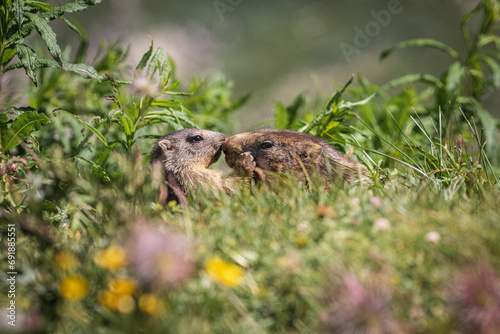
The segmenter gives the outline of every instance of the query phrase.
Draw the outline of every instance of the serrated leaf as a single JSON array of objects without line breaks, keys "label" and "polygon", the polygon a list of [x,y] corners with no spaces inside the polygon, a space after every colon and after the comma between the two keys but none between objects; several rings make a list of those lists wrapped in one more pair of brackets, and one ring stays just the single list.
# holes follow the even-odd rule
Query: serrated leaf
[{"label": "serrated leaf", "polygon": [[[20,44],[17,47],[17,54],[20,60],[20,62],[25,71],[27,75],[31,80],[37,87],[37,80],[36,75],[34,71],[36,68],[36,55],[34,51],[30,48],[24,45]],[[9,67],[4,71],[8,71],[10,67]]]},{"label": "serrated leaf", "polygon": [[421,38],[423,39],[415,39],[401,42],[388,49],[384,50],[381,54],[379,59],[382,61],[394,52],[398,50],[410,47],[428,47],[437,49],[446,53],[453,58],[458,60],[459,56],[458,52],[453,49],[445,44],[436,40],[432,39],[427,39]]},{"label": "serrated leaf", "polygon": [[102,78],[95,69],[91,66],[90,66],[83,64],[75,64],[67,63],[63,62],[63,67],[62,67],[64,70],[73,72],[78,74],[84,77],[85,78],[93,78],[99,80],[103,79]]},{"label": "serrated leaf", "polygon": [[21,28],[23,23],[24,9],[24,0],[13,0],[12,2],[12,6],[14,14],[15,21],[19,30],[20,26]]},{"label": "serrated leaf", "polygon": [[153,50],[153,41],[151,41],[151,43],[150,47],[147,52],[143,55],[140,61],[135,70],[136,74],[141,71],[145,68],[148,62],[151,57]]},{"label": "serrated leaf", "polygon": [[159,74],[160,84],[161,82],[162,87],[166,86],[170,77],[170,73],[168,70],[168,56],[166,56],[167,59],[162,63]]},{"label": "serrated leaf", "polygon": [[157,70],[158,70],[161,65],[163,59],[163,55],[164,53],[163,48],[159,47],[157,50],[149,63],[146,76],[147,78],[152,79],[153,76],[156,71]]},{"label": "serrated leaf", "polygon": [[33,108],[28,106],[29,107],[12,107],[2,111],[0,111],[1,115],[19,115],[26,112],[31,111],[35,111],[37,110]]},{"label": "serrated leaf", "polygon": [[450,91],[454,89],[458,86],[460,85],[461,81],[464,76],[466,72],[466,70],[464,66],[463,66],[461,62],[457,61],[450,66],[447,73],[446,82],[446,90]]},{"label": "serrated leaf", "polygon": [[[101,2],[101,0],[78,0],[61,6],[55,7],[48,11],[41,13],[39,17],[41,19],[48,22],[63,16],[66,13],[70,13],[75,12],[82,11],[86,9],[90,6],[95,5]],[[34,22],[30,22],[22,25],[20,29],[14,34],[9,38],[5,44],[6,47],[12,47],[22,42],[32,31],[36,27]]]},{"label": "serrated leaf", "polygon": [[25,15],[35,26],[36,30],[37,30],[46,44],[49,52],[56,61],[62,65],[61,53],[61,49],[57,43],[56,35],[52,29],[48,24],[46,20],[35,14],[30,13],[26,11]]},{"label": "serrated leaf", "polygon": [[8,151],[20,144],[23,141],[33,132],[40,129],[44,124],[48,124],[49,120],[44,114],[40,114],[35,111],[28,111],[18,116],[13,122],[7,131],[3,131],[1,135],[1,143],[4,151]]}]

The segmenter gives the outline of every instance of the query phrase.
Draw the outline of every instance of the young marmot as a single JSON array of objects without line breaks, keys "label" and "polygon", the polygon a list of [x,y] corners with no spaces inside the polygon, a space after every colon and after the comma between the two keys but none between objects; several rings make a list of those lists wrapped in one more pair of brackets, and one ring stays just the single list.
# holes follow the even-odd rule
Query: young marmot
[{"label": "young marmot", "polygon": [[213,189],[220,189],[229,188],[220,171],[207,169],[208,167],[217,161],[221,154],[221,146],[226,138],[224,134],[207,130],[195,129],[185,129],[173,132],[159,139],[151,153],[151,162],[153,166],[160,162],[164,172],[165,182],[168,188],[167,201],[177,201],[182,207],[187,205],[186,197],[190,190],[200,186]]},{"label": "young marmot", "polygon": [[334,180],[340,175],[348,180],[355,180],[359,174],[366,176],[365,170],[348,160],[324,140],[314,136],[289,130],[260,129],[256,131],[238,134],[227,139],[223,144],[222,148],[226,156],[226,162],[236,173],[251,176],[256,180],[265,180],[267,172],[277,173],[290,172],[298,175],[300,179],[306,180],[311,173],[315,171],[325,177],[328,187],[331,176]]}]

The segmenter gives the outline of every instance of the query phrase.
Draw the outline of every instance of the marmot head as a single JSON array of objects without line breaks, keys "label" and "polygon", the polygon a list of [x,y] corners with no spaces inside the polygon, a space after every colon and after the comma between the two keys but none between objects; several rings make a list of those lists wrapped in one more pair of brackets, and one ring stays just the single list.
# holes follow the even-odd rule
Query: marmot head
[{"label": "marmot head", "polygon": [[285,170],[295,171],[299,171],[301,167],[299,161],[309,168],[315,161],[314,159],[330,152],[324,152],[330,147],[324,140],[310,135],[288,130],[261,129],[256,131],[234,135],[226,140],[222,147],[226,155],[226,161],[229,166],[233,168],[237,165],[236,161],[240,158],[240,154],[248,152],[253,156],[256,166],[264,170],[275,172],[281,172]]},{"label": "marmot head", "polygon": [[221,154],[221,146],[226,138],[224,134],[207,130],[197,129],[185,129],[173,132],[159,139],[156,143],[151,155],[151,163],[160,162],[163,164],[165,173],[181,174],[185,174],[197,169],[205,169],[218,160]]}]

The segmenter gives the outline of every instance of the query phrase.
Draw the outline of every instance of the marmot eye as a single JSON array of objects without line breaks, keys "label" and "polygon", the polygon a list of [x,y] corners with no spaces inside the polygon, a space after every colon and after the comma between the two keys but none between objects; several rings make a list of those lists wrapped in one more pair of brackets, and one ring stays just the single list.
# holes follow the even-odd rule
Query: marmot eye
[{"label": "marmot eye", "polygon": [[191,142],[199,142],[203,140],[203,138],[199,135],[197,135],[191,138]]},{"label": "marmot eye", "polygon": [[265,142],[263,143],[259,146],[263,149],[267,149],[272,147],[273,145],[273,143],[269,142]]}]

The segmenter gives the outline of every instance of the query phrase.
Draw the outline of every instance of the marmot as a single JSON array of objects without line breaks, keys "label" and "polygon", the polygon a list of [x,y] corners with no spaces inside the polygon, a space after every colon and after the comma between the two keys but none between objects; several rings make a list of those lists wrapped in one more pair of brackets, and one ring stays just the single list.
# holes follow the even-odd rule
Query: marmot
[{"label": "marmot", "polygon": [[366,170],[348,160],[324,140],[311,135],[289,130],[260,129],[256,131],[238,134],[226,139],[222,147],[226,157],[226,162],[236,173],[251,176],[256,180],[264,180],[267,174],[289,172],[296,174],[300,179],[305,180],[315,171],[324,177],[329,187],[330,176],[335,180],[340,175],[348,180],[355,180],[359,174],[366,176]]},{"label": "marmot", "polygon": [[221,171],[208,169],[208,167],[217,161],[221,154],[221,146],[226,138],[224,134],[207,130],[195,129],[184,129],[170,133],[159,139],[151,153],[151,164],[161,163],[163,168],[165,180],[168,190],[167,201],[177,201],[182,207],[187,205],[186,197],[190,190],[200,186],[216,189],[222,189],[225,187],[230,187],[224,179]]}]

